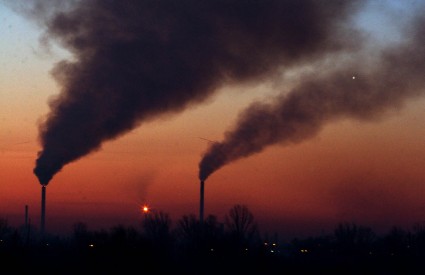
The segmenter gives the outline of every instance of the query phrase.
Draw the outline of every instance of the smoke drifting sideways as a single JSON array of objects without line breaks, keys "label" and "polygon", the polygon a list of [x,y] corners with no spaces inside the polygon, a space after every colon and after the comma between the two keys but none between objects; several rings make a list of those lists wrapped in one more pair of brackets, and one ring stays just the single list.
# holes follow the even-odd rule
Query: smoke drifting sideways
[{"label": "smoke drifting sideways", "polygon": [[[145,121],[180,112],[207,99],[220,87],[229,83],[260,81],[274,76],[284,69],[307,63],[328,53],[345,49],[351,44],[335,33],[343,33],[351,14],[360,6],[360,1],[325,1],[307,0],[303,1],[281,0],[216,0],[212,1],[182,0],[105,1],[101,0],[69,1],[67,5],[57,4],[64,1],[24,1],[9,1],[11,5],[45,28],[44,39],[57,42],[72,54],[72,60],[64,60],[56,64],[52,70],[52,75],[61,87],[60,93],[49,101],[50,111],[39,127],[39,137],[42,148],[38,155],[34,171],[41,184],[46,185],[67,164],[100,149],[103,142],[115,139],[139,126]],[[350,31],[349,39],[355,37]]]},{"label": "smoke drifting sideways", "polygon": [[343,118],[348,118],[371,121],[382,118],[392,110],[401,108],[407,100],[425,95],[425,16],[421,14],[414,17],[411,25],[407,26],[404,32],[407,36],[403,41],[396,45],[389,46],[379,51],[376,57],[360,51],[350,58],[345,58],[345,62],[329,62],[330,66],[320,66],[312,73],[306,73],[300,78],[300,82],[287,93],[283,93],[275,99],[273,103],[255,102],[240,113],[239,118],[234,127],[226,132],[222,141],[212,144],[204,154],[199,164],[199,179],[204,180],[214,172],[225,165],[237,160],[260,152],[269,146],[277,144],[283,145],[294,144],[301,142],[316,135],[326,123]]}]

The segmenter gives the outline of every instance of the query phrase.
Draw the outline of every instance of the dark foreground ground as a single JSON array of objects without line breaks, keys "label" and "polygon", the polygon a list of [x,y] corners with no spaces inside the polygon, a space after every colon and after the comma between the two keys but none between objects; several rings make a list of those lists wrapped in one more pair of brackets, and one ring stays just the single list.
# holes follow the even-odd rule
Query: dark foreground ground
[{"label": "dark foreground ground", "polygon": [[202,223],[194,216],[185,216],[177,222],[175,228],[171,227],[172,222],[165,213],[155,213],[146,215],[139,229],[118,225],[107,230],[89,231],[85,223],[75,223],[71,236],[56,236],[39,232],[31,226],[26,226],[16,229],[8,226],[6,220],[0,218],[0,274],[135,274],[180,274],[184,275],[241,274],[337,274],[345,275],[356,274],[366,275],[370,274],[389,275],[425,274],[425,226],[418,224],[411,230],[405,230],[395,227],[386,234],[381,236],[376,235],[370,228],[350,223],[339,223],[332,234],[285,241],[280,241],[276,234],[272,237],[260,234],[248,208],[237,206],[231,210],[226,223],[220,223],[214,216],[210,216]]},{"label": "dark foreground ground", "polygon": [[242,249],[226,246],[205,249],[198,247],[176,246],[171,247],[157,246],[153,243],[140,241],[132,243],[128,242],[92,243],[77,244],[61,241],[52,241],[48,243],[41,243],[25,246],[5,247],[3,243],[0,254],[1,274],[8,274],[180,274],[328,274],[425,274],[425,254],[410,248],[398,251],[370,249],[370,252],[363,249],[335,250],[328,247],[319,247],[323,243],[308,244],[302,242],[298,244],[274,246],[270,244]]}]

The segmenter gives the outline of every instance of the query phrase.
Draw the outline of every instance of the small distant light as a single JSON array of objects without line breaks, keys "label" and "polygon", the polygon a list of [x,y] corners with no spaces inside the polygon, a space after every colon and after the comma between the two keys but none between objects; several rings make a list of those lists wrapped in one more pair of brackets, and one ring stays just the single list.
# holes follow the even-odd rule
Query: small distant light
[{"label": "small distant light", "polygon": [[355,78],[356,80],[356,76],[352,76],[353,81]]},{"label": "small distant light", "polygon": [[263,244],[266,246],[269,244],[266,242]]},{"label": "small distant light", "polygon": [[276,246],[276,243],[271,244],[274,246]]},{"label": "small distant light", "polygon": [[215,250],[212,248],[209,250],[212,252]]},{"label": "small distant light", "polygon": [[94,244],[89,244],[89,247],[94,247]]},{"label": "small distant light", "polygon": [[248,251],[248,248],[245,248],[245,251]]},{"label": "small distant light", "polygon": [[274,250],[270,250],[271,253],[274,253]]}]

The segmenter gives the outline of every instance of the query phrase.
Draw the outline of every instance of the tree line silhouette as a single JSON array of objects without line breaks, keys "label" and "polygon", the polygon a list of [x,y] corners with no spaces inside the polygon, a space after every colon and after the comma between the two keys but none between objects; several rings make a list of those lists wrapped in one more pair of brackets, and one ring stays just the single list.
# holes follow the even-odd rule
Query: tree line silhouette
[{"label": "tree line silhouette", "polygon": [[294,239],[281,243],[277,234],[270,235],[261,233],[252,213],[245,205],[236,204],[226,214],[223,223],[211,214],[201,223],[196,215],[185,215],[178,220],[174,226],[168,214],[161,211],[150,211],[143,216],[139,228],[117,225],[110,228],[91,231],[85,223],[77,222],[73,224],[73,233],[68,236],[46,234],[42,235],[33,227],[27,224],[17,228],[9,226],[7,220],[0,218],[0,270],[11,270],[15,273],[32,274],[38,271],[48,274],[74,274],[84,272],[93,272],[97,274],[137,273],[144,274],[262,274],[273,272],[281,274],[416,274],[421,270],[425,270],[422,266],[425,259],[425,226],[418,223],[409,231],[395,226],[385,234],[379,236],[369,227],[347,222],[342,222],[336,225],[331,234]]}]

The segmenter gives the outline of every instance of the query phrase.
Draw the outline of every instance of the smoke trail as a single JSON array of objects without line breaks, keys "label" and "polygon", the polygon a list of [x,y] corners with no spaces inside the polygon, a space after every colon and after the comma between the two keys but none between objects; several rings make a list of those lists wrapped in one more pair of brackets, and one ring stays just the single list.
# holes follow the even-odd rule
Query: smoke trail
[{"label": "smoke trail", "polygon": [[259,103],[254,103],[242,112],[234,128],[226,132],[223,141],[212,144],[205,153],[199,164],[199,179],[204,180],[212,173],[226,164],[244,157],[260,152],[270,145],[295,143],[300,142],[317,134],[325,123],[340,118],[346,117],[367,120],[379,118],[388,110],[399,107],[408,99],[425,93],[425,47],[425,16],[415,18],[413,27],[405,31],[411,36],[399,46],[382,50],[379,57],[375,58],[358,54],[355,61],[342,62],[338,68],[320,68],[312,74],[306,74],[301,78],[301,82],[286,95],[281,95],[273,104]]},{"label": "smoke trail", "polygon": [[[31,1],[31,6],[26,8],[26,13],[46,27],[46,37],[58,42],[72,53],[74,59],[58,62],[51,72],[62,88],[60,94],[49,102],[50,112],[40,126],[39,132],[42,149],[38,154],[34,171],[41,184],[46,185],[63,166],[99,149],[104,141],[115,139],[138,126],[144,121],[156,118],[160,115],[175,113],[202,102],[220,86],[230,82],[258,81],[277,73],[284,66],[289,67],[308,62],[328,53],[347,48],[346,38],[334,34],[342,29],[345,21],[358,6],[348,1],[222,0],[206,1],[192,0],[149,0],[139,1],[131,0],[109,1],[99,0],[71,1],[69,5],[59,5],[60,1]],[[18,8],[26,7],[25,2],[19,2]]]}]

